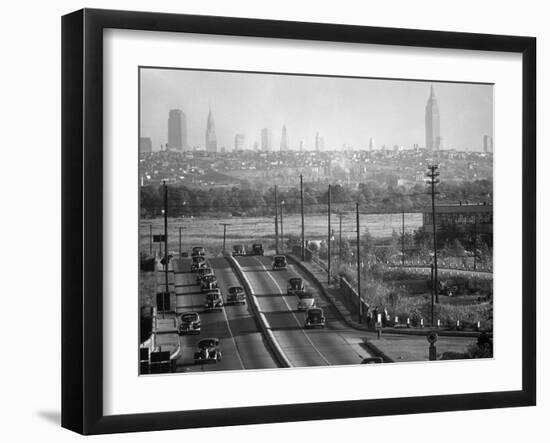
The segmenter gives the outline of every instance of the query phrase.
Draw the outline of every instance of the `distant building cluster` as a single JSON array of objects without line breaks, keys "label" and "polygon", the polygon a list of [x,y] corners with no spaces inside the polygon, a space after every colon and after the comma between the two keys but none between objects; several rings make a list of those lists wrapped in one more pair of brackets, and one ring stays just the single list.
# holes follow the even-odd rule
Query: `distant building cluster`
[{"label": "distant building cluster", "polygon": [[[447,183],[459,183],[492,178],[492,154],[488,153],[447,150],[432,151],[422,148],[404,150],[386,149],[356,151],[352,150],[336,151],[298,151],[294,150],[272,151],[237,149],[225,152],[191,151],[162,151],[143,153],[140,157],[140,175],[143,184],[155,184],[165,180],[170,183],[180,182],[189,186],[232,186],[242,181],[258,189],[275,184],[285,185],[296,181],[296,177],[303,176],[306,181],[318,183],[331,183],[345,185],[357,185],[361,183],[375,182],[381,185],[410,189],[419,186],[424,187],[426,166],[428,159],[443,164]],[[244,134],[237,134],[234,145],[239,148],[244,139]]]}]

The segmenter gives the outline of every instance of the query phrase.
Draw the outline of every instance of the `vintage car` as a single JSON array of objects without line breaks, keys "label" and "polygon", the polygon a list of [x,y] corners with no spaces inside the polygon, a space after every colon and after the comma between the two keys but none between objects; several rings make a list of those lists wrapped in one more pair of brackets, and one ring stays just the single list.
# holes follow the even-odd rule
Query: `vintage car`
[{"label": "vintage car", "polygon": [[305,328],[313,328],[317,327],[324,328],[325,324],[325,318],[323,314],[323,310],[320,308],[309,308],[306,313],[306,317]]},{"label": "vintage car", "polygon": [[191,268],[191,272],[196,272],[200,269],[208,267],[205,257],[197,255],[192,257]]},{"label": "vintage car", "polygon": [[204,267],[197,270],[197,282],[199,285],[201,281],[203,277],[204,277],[207,275],[213,275],[212,269],[208,267]]},{"label": "vintage car", "polygon": [[236,257],[237,256],[244,256],[246,255],[246,251],[245,246],[241,244],[238,244],[233,246],[232,256]]},{"label": "vintage car", "polygon": [[361,362],[361,364],[378,364],[383,363],[383,359],[380,357],[366,357],[368,358],[364,358]]},{"label": "vintage car", "polygon": [[212,290],[217,288],[218,284],[216,276],[212,274],[209,274],[202,277],[200,283],[201,290],[204,292]]},{"label": "vintage car", "polygon": [[287,287],[287,295],[298,295],[304,292],[305,288],[304,289],[304,284],[302,279],[298,277],[293,277],[288,280]]},{"label": "vintage car", "polygon": [[194,360],[195,364],[211,363],[216,363],[222,360],[222,353],[219,348],[219,338],[205,338],[200,340],[197,344],[197,348],[194,354]]},{"label": "vintage car", "polygon": [[208,312],[216,310],[222,311],[223,306],[223,302],[220,290],[219,289],[215,289],[206,293],[205,311]]},{"label": "vintage car", "polygon": [[202,256],[206,255],[206,251],[204,247],[200,246],[196,246],[192,248],[192,253],[190,254],[194,257],[195,256]]},{"label": "vintage car", "polygon": [[179,332],[180,335],[187,334],[199,334],[201,330],[201,321],[198,313],[191,311],[183,313],[180,317]]},{"label": "vintage car", "polygon": [[234,286],[229,288],[227,297],[226,298],[226,304],[246,304],[246,296],[245,292],[243,288],[239,286]]},{"label": "vintage car", "polygon": [[263,245],[258,243],[254,243],[256,244],[253,244],[251,250],[250,255],[259,255],[263,256],[264,254]]},{"label": "vintage car", "polygon": [[282,255],[277,255],[273,257],[272,266],[272,270],[283,270],[287,269],[287,265],[286,256]]},{"label": "vintage car", "polygon": [[304,292],[298,296],[299,298],[297,306],[297,310],[300,311],[306,311],[312,308],[316,308],[316,303],[315,299],[310,293],[306,293]]}]

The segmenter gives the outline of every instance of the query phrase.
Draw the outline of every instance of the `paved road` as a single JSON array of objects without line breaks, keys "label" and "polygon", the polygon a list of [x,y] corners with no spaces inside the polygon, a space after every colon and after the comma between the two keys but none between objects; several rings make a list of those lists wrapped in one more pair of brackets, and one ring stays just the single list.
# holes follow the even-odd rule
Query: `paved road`
[{"label": "paved road", "polygon": [[[340,321],[332,306],[315,290],[313,285],[291,264],[287,270],[271,271],[271,257],[253,256],[249,257],[239,257],[237,260],[251,283],[252,290],[273,331],[274,336],[292,365],[297,367],[357,364],[361,362],[362,358],[369,356],[362,343],[367,334],[350,328]],[[325,329],[304,329],[305,313],[296,310],[298,297],[286,295],[286,291],[288,279],[300,275],[306,282],[307,290],[313,293],[318,306],[323,308],[327,323]]]},{"label": "paved road", "polygon": [[[177,365],[177,372],[194,371],[211,371],[276,368],[277,364],[268,349],[255,319],[247,305],[237,305],[225,306],[221,312],[204,312],[205,297],[201,292],[197,283],[196,274],[190,271],[190,259],[182,258],[173,260],[176,297],[176,312],[180,314],[186,311],[198,311],[201,318],[202,326],[200,335],[186,335],[180,336],[181,353]],[[195,365],[193,360],[196,344],[200,338],[215,337],[220,339],[220,348],[223,354],[222,362],[202,365]],[[237,285],[242,286],[239,282],[228,262],[225,258],[214,258],[208,260],[217,278],[224,300],[229,287]]]}]

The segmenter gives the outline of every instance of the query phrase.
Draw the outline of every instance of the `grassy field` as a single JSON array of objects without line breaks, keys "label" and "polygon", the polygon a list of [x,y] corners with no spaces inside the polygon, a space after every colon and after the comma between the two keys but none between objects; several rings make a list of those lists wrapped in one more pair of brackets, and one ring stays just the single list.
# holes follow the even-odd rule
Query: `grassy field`
[{"label": "grassy field", "polygon": [[[210,252],[215,254],[221,252],[223,243],[223,223],[228,224],[226,231],[226,249],[230,249],[233,244],[242,243],[250,246],[254,242],[263,243],[266,249],[272,248],[274,243],[274,217],[223,217],[217,218],[211,216],[178,219],[168,218],[168,229],[169,251],[179,252],[179,233],[181,228],[181,237],[182,251],[188,251],[194,246],[200,245],[206,247]],[[382,238],[391,236],[393,230],[400,232],[402,227],[402,214],[370,214],[361,216],[360,224],[362,233],[368,230],[375,238]],[[307,215],[305,219],[305,238],[310,241],[326,239],[328,232],[327,215]],[[140,247],[142,252],[149,253],[150,249],[150,232],[161,235],[164,231],[164,223],[162,218],[151,219],[141,220],[140,225]],[[299,214],[289,214],[283,216],[283,233],[286,239],[289,234],[297,236],[301,235],[301,219]],[[347,214],[342,217],[342,238],[355,239],[355,215]],[[413,231],[422,225],[422,214],[405,214],[405,232]],[[339,236],[339,217],[334,213],[330,221],[335,238]],[[152,244],[153,254],[161,248],[158,244]]]}]

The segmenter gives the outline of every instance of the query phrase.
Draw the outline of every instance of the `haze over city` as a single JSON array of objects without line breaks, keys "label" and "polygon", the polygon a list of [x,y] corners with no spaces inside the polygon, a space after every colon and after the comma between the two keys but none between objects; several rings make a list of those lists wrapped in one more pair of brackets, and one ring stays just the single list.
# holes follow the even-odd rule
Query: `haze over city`
[{"label": "haze over city", "polygon": [[244,149],[253,149],[256,142],[261,145],[261,128],[270,128],[272,136],[271,145],[273,150],[279,150],[283,124],[287,127],[288,149],[298,150],[303,140],[303,150],[313,150],[316,146],[316,132],[323,138],[323,150],[338,150],[344,146],[354,149],[369,149],[370,138],[374,139],[374,148],[400,146],[407,148],[426,145],[425,109],[432,85],[439,109],[441,143],[443,148],[470,151],[483,151],[483,136],[493,134],[493,86],[485,84],[442,83],[434,82],[324,77],[146,68],[140,70],[140,137],[150,137],[154,152],[167,143],[168,114],[171,109],[181,109],[186,117],[188,147],[204,147],[207,117],[210,109],[215,123],[215,133],[218,149],[233,150],[236,134],[244,134]]}]

